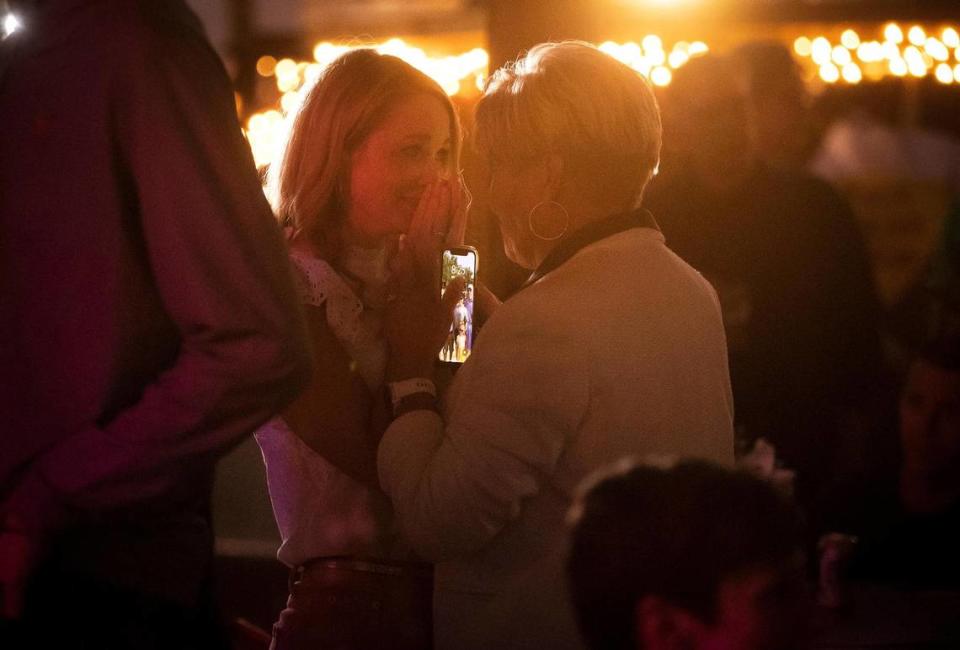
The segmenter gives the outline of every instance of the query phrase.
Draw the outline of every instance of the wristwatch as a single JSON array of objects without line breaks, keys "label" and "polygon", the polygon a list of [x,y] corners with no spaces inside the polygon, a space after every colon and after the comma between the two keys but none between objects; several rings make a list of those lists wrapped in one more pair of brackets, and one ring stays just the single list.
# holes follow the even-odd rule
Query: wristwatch
[{"label": "wristwatch", "polygon": [[417,377],[394,382],[388,382],[388,388],[392,407],[395,409],[403,399],[409,396],[419,394],[427,394],[435,399],[437,395],[435,384],[429,379]]}]

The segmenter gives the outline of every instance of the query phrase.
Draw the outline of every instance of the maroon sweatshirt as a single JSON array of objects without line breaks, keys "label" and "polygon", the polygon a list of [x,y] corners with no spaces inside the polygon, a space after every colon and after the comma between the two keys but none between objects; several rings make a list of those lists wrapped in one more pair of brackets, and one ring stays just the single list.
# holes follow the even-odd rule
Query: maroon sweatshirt
[{"label": "maroon sweatshirt", "polygon": [[[139,585],[165,577],[144,575],[127,556],[120,567],[109,542],[118,536],[129,557],[139,543],[144,557],[154,557],[159,546],[172,544],[159,530],[185,512],[202,513],[208,505],[211,470],[217,458],[284,406],[306,381],[309,368],[306,338],[282,243],[237,120],[231,86],[195,15],[179,0],[45,0],[23,18],[24,28],[0,44],[0,513],[17,509],[44,527],[62,527],[62,512],[70,511],[71,531],[83,530],[74,563]],[[195,545],[174,534],[184,549],[175,565],[194,566],[187,556],[209,554],[209,543]]]}]

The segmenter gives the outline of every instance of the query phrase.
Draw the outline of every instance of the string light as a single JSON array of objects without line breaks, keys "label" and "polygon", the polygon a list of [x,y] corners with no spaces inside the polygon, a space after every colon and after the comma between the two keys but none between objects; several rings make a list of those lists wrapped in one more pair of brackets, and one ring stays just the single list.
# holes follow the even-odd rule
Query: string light
[{"label": "string light", "polygon": [[921,78],[927,74],[927,64],[920,50],[915,46],[910,46],[904,50],[904,59],[908,66],[909,73],[914,77]]},{"label": "string light", "polygon": [[947,48],[956,48],[960,47],[960,34],[954,27],[948,27],[943,30],[942,37],[942,41]]},{"label": "string light", "polygon": [[840,71],[836,65],[828,62],[820,66],[819,74],[822,80],[827,83],[832,84],[836,82],[840,79]]},{"label": "string light", "polygon": [[885,40],[892,43],[899,44],[903,42],[904,36],[901,28],[895,23],[888,23],[884,29],[884,34]]},{"label": "string light", "polygon": [[864,78],[879,80],[888,75],[903,77],[909,75],[916,78],[934,76],[943,82],[947,77],[947,69],[953,77],[953,70],[940,66],[951,61],[951,56],[960,63],[960,34],[956,27],[949,26],[936,30],[928,29],[921,25],[914,25],[906,30],[895,22],[888,22],[882,29],[883,40],[867,40],[853,28],[843,30],[837,41],[832,41],[825,35],[801,35],[793,40],[793,48],[800,61],[808,60],[825,83],[833,83],[834,71],[826,64],[833,64],[840,72],[840,78],[849,83],[860,83]]},{"label": "string light", "polygon": [[656,35],[648,35],[643,38],[642,43],[643,50],[646,52],[662,51],[663,47],[662,39]]},{"label": "string light", "polygon": [[950,65],[946,63],[941,63],[936,67],[935,74],[936,79],[941,83],[946,84],[951,84],[954,80],[954,72]]},{"label": "string light", "polygon": [[851,62],[852,60],[851,52],[845,47],[839,45],[833,48],[831,58],[834,63],[839,66],[845,65]]},{"label": "string light", "polygon": [[681,67],[689,60],[689,56],[686,51],[675,49],[669,56],[667,60],[670,67],[675,69]]},{"label": "string light", "polygon": [[841,37],[841,44],[846,48],[850,50],[855,50],[860,44],[860,37],[853,29],[849,29],[844,31]]},{"label": "string light", "polygon": [[[895,21],[883,25],[879,39],[870,40],[853,28],[847,28],[832,38],[825,34],[800,35],[792,41],[793,51],[801,63],[809,62],[812,75],[829,84],[858,84],[864,80],[877,81],[889,76],[920,78],[933,75],[941,84],[960,83],[960,33],[954,25],[933,30],[917,24],[905,29]],[[321,41],[312,49],[313,61],[278,60],[268,55],[258,58],[256,68],[258,75],[274,78],[281,97],[276,108],[250,116],[245,131],[258,164],[264,164],[273,158],[279,142],[283,142],[284,114],[296,111],[302,100],[302,91],[317,79],[326,65],[355,46]],[[397,38],[393,38],[377,45],[366,45],[382,53],[397,56],[430,76],[450,95],[483,92],[490,57],[484,49],[478,47],[454,56],[434,56]],[[598,48],[648,78],[655,86],[667,86],[672,82],[673,72],[711,50],[704,41],[678,41],[667,47],[660,35],[647,34],[637,42],[604,41]],[[4,22],[5,31],[10,34],[12,16],[8,15]]]},{"label": "string light", "polygon": [[944,62],[949,60],[950,54],[948,48],[944,43],[933,37],[929,37],[926,41],[924,45],[925,52],[936,61]]},{"label": "string light", "polygon": [[857,64],[851,61],[843,66],[841,71],[843,79],[850,84],[859,84],[863,77],[861,69]]},{"label": "string light", "polygon": [[662,66],[658,66],[652,69],[650,76],[651,82],[658,86],[666,86],[672,81],[672,72],[667,68]]},{"label": "string light", "polygon": [[908,39],[910,43],[916,46],[923,46],[926,40],[926,33],[924,29],[918,25],[911,27],[908,33]]},{"label": "string light", "polygon": [[3,37],[6,38],[22,27],[21,23],[15,15],[11,13],[7,13],[3,20],[3,26],[4,32]]},{"label": "string light", "polygon": [[[321,41],[313,47],[313,62],[298,62],[288,58],[278,60],[270,56],[262,56],[257,62],[257,73],[266,77],[273,77],[281,95],[278,108],[255,114],[249,118],[245,131],[258,165],[266,164],[276,156],[278,143],[283,141],[286,126],[283,115],[296,111],[302,101],[302,91],[316,80],[326,65],[349,50],[354,46]],[[372,47],[381,53],[394,55],[404,60],[434,79],[450,95],[483,91],[490,57],[484,49],[476,48],[455,56],[432,56],[398,38],[393,38]],[[637,42],[617,43],[610,40],[599,45],[600,49],[648,78],[654,85],[665,86],[671,84],[673,72],[697,56],[701,56],[709,51],[708,45],[701,41],[678,41],[667,51],[661,37],[650,33]]]},{"label": "string light", "polygon": [[809,57],[812,52],[812,40],[805,36],[802,36],[795,39],[794,44],[794,50],[797,55],[803,57]]},{"label": "string light", "polygon": [[832,49],[829,40],[822,36],[816,38],[812,41],[811,56],[814,63],[818,65],[823,65],[831,61]]}]

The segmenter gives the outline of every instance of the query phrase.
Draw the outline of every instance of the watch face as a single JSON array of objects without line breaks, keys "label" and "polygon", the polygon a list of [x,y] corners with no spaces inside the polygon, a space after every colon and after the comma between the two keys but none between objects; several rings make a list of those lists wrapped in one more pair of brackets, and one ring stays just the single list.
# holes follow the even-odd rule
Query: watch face
[{"label": "watch face", "polygon": [[400,381],[387,383],[391,400],[394,406],[401,400],[408,396],[419,393],[424,393],[436,397],[436,389],[432,381],[424,378],[413,378]]}]

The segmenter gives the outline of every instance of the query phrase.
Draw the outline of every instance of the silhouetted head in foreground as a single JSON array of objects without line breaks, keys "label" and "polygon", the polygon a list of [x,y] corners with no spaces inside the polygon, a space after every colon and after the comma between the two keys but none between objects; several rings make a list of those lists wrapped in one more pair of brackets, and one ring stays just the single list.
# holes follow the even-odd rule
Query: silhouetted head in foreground
[{"label": "silhouetted head in foreground", "polygon": [[665,648],[748,650],[794,648],[803,642],[809,609],[799,544],[799,525],[794,508],[761,479],[699,461],[686,461],[669,468],[633,464],[618,468],[587,486],[571,513],[573,531],[568,577],[581,631],[589,647],[596,649]]}]

